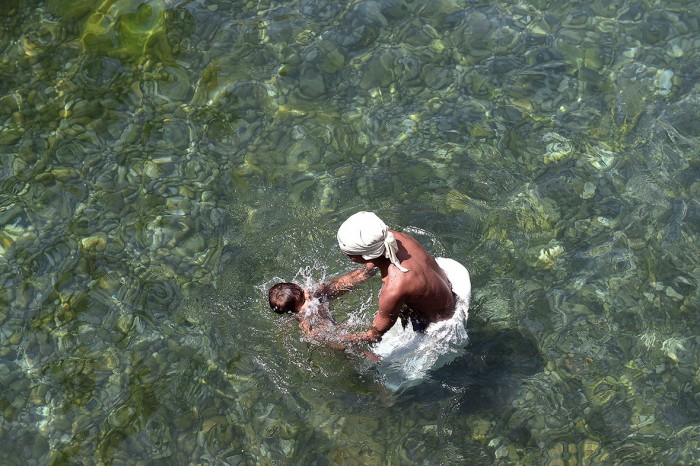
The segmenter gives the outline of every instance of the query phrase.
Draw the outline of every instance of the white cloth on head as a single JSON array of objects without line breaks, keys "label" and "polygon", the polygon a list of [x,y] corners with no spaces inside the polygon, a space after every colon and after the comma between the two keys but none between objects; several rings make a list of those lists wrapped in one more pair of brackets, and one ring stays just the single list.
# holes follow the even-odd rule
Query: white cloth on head
[{"label": "white cloth on head", "polygon": [[397,257],[398,246],[395,237],[389,230],[388,226],[375,214],[371,212],[361,211],[349,217],[340,227],[337,234],[337,238],[340,249],[347,255],[361,255],[366,261],[382,256],[386,257],[402,272],[410,271],[403,267]]}]

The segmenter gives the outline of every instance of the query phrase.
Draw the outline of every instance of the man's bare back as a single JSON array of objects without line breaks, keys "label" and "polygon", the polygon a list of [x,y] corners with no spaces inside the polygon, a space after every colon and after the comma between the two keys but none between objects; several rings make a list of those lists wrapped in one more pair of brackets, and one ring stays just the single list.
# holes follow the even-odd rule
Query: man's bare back
[{"label": "man's bare back", "polygon": [[439,266],[433,257],[410,235],[390,230],[394,235],[399,246],[398,256],[404,266],[409,269],[409,273],[402,273],[395,268],[389,267],[386,277],[382,276],[383,285],[382,294],[395,292],[399,295],[395,299],[401,302],[428,322],[435,322],[448,319],[453,315],[455,303],[450,283],[445,273]]}]

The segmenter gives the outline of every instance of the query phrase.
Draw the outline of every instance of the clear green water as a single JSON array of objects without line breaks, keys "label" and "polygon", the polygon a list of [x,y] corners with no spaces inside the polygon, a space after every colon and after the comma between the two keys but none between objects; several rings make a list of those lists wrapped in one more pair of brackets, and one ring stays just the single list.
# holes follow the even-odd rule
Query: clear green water
[{"label": "clear green water", "polygon": [[[699,1],[487,2],[474,1],[274,2],[16,0],[0,2],[0,450],[2,464],[691,464],[700,461],[699,219],[700,169],[700,5]],[[375,369],[354,356],[301,344],[295,325],[268,312],[261,287],[275,278],[310,276],[317,280],[351,269],[334,244],[336,228],[347,215],[359,209],[375,210],[394,228],[413,226],[429,231],[432,251],[468,265],[475,291],[469,322],[470,343],[461,357],[400,394],[384,390]],[[374,283],[338,304],[337,315],[370,322]]]}]

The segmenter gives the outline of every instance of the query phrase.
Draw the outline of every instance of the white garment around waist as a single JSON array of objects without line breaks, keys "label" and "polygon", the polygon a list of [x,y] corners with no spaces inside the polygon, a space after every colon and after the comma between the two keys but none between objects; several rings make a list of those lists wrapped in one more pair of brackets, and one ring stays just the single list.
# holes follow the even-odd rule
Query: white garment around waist
[{"label": "white garment around waist", "polygon": [[399,321],[384,335],[381,341],[374,346],[373,351],[382,358],[379,371],[388,387],[397,389],[423,378],[428,370],[435,369],[455,359],[462,351],[468,339],[466,329],[471,291],[471,284],[469,272],[462,264],[450,258],[436,258],[437,263],[445,272],[452,286],[452,291],[458,297],[454,315],[447,320],[429,324],[424,334],[412,330],[411,325],[404,328]]}]

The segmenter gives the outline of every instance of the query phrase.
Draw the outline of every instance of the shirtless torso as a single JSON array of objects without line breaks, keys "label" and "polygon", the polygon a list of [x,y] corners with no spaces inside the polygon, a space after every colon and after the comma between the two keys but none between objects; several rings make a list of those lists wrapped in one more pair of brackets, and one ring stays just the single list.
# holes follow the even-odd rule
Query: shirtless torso
[{"label": "shirtless torso", "polygon": [[[299,327],[303,334],[306,341],[313,344],[322,344],[328,347],[341,350],[345,348],[338,336],[337,324],[331,317],[328,301],[345,290],[339,290],[333,289],[333,285],[322,285],[312,294],[308,289],[304,289],[305,302],[296,314],[299,321]],[[362,351],[356,354],[362,355],[371,361],[378,362],[379,360],[378,356],[371,352],[367,351]]]},{"label": "shirtless torso", "polygon": [[373,320],[372,328],[368,331],[344,336],[342,340],[352,343],[376,342],[393,326],[400,317],[410,318],[416,331],[423,331],[431,323],[448,319],[453,315],[455,308],[455,300],[450,282],[444,272],[417,240],[407,234],[390,230],[396,239],[399,248],[397,254],[402,266],[410,270],[404,273],[384,257],[368,260],[356,255],[347,256],[354,262],[364,264],[366,268],[357,270],[339,278],[332,286],[347,289],[369,278],[378,268],[383,284],[379,299],[379,308]]},{"label": "shirtless torso", "polygon": [[297,315],[299,322],[299,327],[306,337],[314,340],[319,339],[327,338],[329,333],[336,325],[332,319],[329,312],[327,299],[324,299],[312,296],[308,289],[304,289],[305,301]]}]

